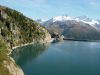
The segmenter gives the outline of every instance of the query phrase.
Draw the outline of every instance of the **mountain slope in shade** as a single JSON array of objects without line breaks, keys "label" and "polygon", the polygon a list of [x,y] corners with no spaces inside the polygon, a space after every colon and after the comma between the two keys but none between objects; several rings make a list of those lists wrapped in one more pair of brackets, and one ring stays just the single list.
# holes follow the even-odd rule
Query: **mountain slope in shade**
[{"label": "mountain slope in shade", "polygon": [[100,22],[97,20],[93,20],[89,18],[84,16],[82,19],[82,17],[78,17],[74,18],[66,16],[59,16],[54,18],[53,18],[47,21],[42,23],[42,25],[43,25],[48,29],[51,34],[54,32],[56,32],[62,35],[64,35],[65,38],[81,39],[91,40],[95,40],[100,39],[100,34],[99,29],[97,29],[99,26]]}]

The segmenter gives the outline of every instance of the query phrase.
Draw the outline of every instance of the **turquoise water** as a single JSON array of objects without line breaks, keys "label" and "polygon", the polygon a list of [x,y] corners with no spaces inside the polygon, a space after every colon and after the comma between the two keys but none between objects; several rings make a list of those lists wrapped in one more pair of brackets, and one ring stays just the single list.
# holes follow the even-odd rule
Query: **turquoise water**
[{"label": "turquoise water", "polygon": [[66,42],[61,42],[48,45],[30,45],[28,46],[15,49],[12,53],[12,56],[15,60],[17,64],[21,67],[25,74],[26,75],[100,75],[100,43],[98,42],[86,42],[70,41],[64,41]]}]

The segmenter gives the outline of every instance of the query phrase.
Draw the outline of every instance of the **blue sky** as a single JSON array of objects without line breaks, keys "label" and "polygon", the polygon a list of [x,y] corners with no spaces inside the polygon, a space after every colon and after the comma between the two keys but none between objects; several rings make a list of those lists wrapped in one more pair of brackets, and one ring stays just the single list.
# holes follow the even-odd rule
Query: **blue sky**
[{"label": "blue sky", "polygon": [[100,19],[100,0],[0,0],[0,5],[7,6],[11,8],[15,9],[21,12],[25,15],[31,18],[36,19],[42,18],[44,19],[48,19],[56,16],[63,15],[67,15],[72,16],[72,17],[85,15],[90,17],[91,18]]}]

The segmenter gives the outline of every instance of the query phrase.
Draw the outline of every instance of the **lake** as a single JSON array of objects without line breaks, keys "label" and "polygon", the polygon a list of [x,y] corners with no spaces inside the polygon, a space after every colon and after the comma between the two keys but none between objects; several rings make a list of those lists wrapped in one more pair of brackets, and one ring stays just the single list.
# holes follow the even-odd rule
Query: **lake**
[{"label": "lake", "polygon": [[61,42],[50,44],[42,44],[34,45],[30,45],[23,47],[18,48],[13,51],[11,56],[13,57],[16,62],[22,69],[25,74],[26,75],[100,75],[100,42],[87,42],[71,41],[63,41],[65,42]]}]

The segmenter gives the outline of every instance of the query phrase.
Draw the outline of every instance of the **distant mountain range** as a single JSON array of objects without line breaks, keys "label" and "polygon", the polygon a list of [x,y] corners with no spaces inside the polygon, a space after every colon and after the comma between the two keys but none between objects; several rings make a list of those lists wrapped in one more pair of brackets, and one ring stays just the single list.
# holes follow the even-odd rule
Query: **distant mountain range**
[{"label": "distant mountain range", "polygon": [[51,34],[54,32],[56,32],[60,34],[60,35],[64,35],[65,38],[81,39],[90,40],[99,40],[100,38],[100,20],[94,20],[86,16],[82,16],[76,17],[72,18],[74,17],[64,16],[59,16],[52,18],[44,22],[43,23],[41,19],[39,19],[38,23],[40,20],[40,23],[48,29]]}]

